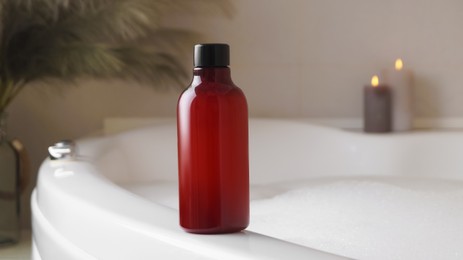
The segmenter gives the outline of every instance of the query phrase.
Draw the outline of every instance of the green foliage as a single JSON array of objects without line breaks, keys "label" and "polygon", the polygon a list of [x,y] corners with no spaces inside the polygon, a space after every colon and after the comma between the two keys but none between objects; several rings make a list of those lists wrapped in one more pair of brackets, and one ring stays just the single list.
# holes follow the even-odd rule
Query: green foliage
[{"label": "green foliage", "polygon": [[117,78],[149,82],[158,87],[166,86],[162,82],[181,83],[187,75],[175,53],[177,48],[181,48],[183,43],[190,44],[196,34],[186,31],[162,28],[162,17],[173,12],[219,13],[231,16],[233,8],[227,0],[21,0],[0,0],[0,114],[26,84],[34,81],[51,79],[70,80],[84,76],[99,78]]}]

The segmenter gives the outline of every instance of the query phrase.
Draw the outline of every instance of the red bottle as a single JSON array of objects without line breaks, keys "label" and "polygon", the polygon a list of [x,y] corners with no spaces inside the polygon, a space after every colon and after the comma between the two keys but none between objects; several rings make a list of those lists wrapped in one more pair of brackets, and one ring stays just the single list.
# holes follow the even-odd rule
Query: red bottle
[{"label": "red bottle", "polygon": [[242,91],[231,80],[229,65],[229,46],[225,44],[199,44],[195,46],[193,79],[191,84],[182,94],[179,98],[177,112],[179,180],[179,198],[180,224],[186,232],[207,234],[236,232],[247,228],[249,221],[249,170],[248,147],[248,116],[246,99]]}]

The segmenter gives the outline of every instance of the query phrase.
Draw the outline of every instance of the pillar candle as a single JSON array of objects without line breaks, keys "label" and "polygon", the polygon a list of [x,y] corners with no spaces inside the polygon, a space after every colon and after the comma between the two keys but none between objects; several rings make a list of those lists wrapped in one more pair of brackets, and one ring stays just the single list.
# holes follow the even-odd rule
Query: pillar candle
[{"label": "pillar candle", "polygon": [[413,76],[412,71],[403,68],[403,63],[401,59],[397,59],[395,63],[395,69],[383,69],[381,72],[382,81],[391,88],[392,102],[392,127],[393,131],[406,131],[412,129],[413,125],[413,90],[412,86],[413,82]]},{"label": "pillar candle", "polygon": [[364,87],[364,131],[370,133],[383,133],[391,131],[391,94],[390,87],[383,84],[379,84],[379,80],[377,76],[373,76],[371,84]]}]

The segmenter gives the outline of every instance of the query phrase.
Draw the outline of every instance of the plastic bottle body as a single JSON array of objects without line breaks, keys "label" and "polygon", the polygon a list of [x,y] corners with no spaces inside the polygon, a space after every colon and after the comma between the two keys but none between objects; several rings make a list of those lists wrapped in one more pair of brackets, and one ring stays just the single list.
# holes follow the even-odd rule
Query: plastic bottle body
[{"label": "plastic bottle body", "polygon": [[242,91],[232,83],[230,76],[230,71],[228,67],[214,67],[210,68],[195,68],[193,81],[190,87],[186,89],[179,99],[177,120],[178,130],[179,182],[179,196],[180,224],[185,231],[195,233],[224,233],[235,232],[245,229],[249,222],[249,170],[248,147],[248,115],[246,99]]}]

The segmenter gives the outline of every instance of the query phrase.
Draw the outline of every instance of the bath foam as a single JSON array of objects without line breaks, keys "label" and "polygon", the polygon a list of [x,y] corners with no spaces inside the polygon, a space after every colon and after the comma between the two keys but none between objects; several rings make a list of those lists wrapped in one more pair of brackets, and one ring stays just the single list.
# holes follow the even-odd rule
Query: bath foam
[{"label": "bath foam", "polygon": [[463,259],[463,183],[456,181],[427,180],[355,179],[332,179],[328,181],[286,184],[275,187],[295,188],[270,198],[264,198],[252,201],[251,208],[251,222],[249,230],[317,249],[357,259],[421,259]]},{"label": "bath foam", "polygon": [[[272,185],[263,185],[251,186],[251,222],[248,230],[256,232],[313,248],[357,259],[447,259],[461,259],[463,254],[463,182],[453,181],[422,179],[407,179],[386,177],[381,179],[377,178],[323,178],[303,181],[280,183]],[[177,182],[154,181],[150,182],[118,183],[125,189],[149,200],[158,203],[174,210],[178,210]]]}]

